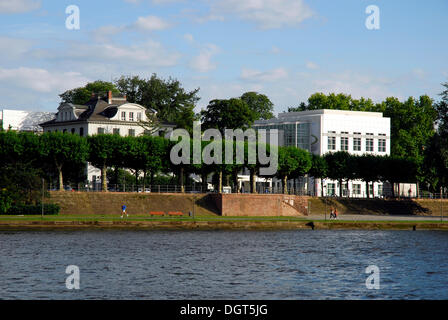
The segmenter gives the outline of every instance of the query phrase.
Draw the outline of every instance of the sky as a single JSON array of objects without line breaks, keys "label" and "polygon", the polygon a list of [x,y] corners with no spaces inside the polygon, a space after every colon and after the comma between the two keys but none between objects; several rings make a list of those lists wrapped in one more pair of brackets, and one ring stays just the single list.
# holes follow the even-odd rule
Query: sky
[{"label": "sky", "polygon": [[[448,81],[448,1],[390,0],[185,0],[112,0],[106,1],[66,0],[0,0],[0,109],[13,109],[55,112],[60,102],[59,93],[96,80],[110,81],[124,75],[138,75],[148,79],[154,72],[160,77],[178,79],[187,90],[200,88],[197,111],[206,107],[210,100],[238,97],[248,90],[266,94],[274,104],[276,114],[298,105],[315,92],[351,94],[354,98],[366,97],[378,102],[389,96],[405,99],[426,94],[437,101],[442,90],[441,83]],[[65,12],[72,4],[79,9],[79,29],[67,28],[67,22],[73,25],[72,11]],[[368,5],[376,5],[379,19],[371,20],[372,11],[366,12]],[[366,21],[378,24],[379,29],[367,28]]]}]

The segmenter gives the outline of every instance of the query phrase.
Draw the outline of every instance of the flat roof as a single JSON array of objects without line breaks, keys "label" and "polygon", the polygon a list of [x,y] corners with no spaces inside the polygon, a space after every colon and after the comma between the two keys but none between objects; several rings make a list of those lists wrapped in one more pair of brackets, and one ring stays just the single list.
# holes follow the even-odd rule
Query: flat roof
[{"label": "flat roof", "polygon": [[357,111],[342,110],[328,109],[320,109],[316,110],[312,110],[297,112],[287,112],[279,113],[279,118],[283,118],[287,116],[305,116],[310,115],[331,114],[343,115],[364,116],[379,117],[383,117],[383,113],[379,112]]}]

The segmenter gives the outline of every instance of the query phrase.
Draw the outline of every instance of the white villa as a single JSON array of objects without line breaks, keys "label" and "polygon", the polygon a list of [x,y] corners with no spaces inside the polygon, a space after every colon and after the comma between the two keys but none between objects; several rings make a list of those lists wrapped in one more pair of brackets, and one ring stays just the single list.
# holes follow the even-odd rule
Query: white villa
[{"label": "white villa", "polygon": [[[110,90],[105,98],[95,94],[85,105],[77,105],[70,103],[64,103],[60,105],[54,119],[40,124],[45,132],[53,132],[57,131],[78,134],[81,136],[100,134],[117,134],[123,136],[138,136],[144,134],[151,134],[140,123],[147,121],[146,108],[138,104],[127,102],[126,97],[113,97],[112,93]],[[88,180],[92,183],[98,183],[100,178],[100,170],[88,164],[87,169]],[[171,131],[174,126],[165,124],[155,132],[151,132],[152,135],[161,135]],[[151,112],[156,113],[156,111]]]}]

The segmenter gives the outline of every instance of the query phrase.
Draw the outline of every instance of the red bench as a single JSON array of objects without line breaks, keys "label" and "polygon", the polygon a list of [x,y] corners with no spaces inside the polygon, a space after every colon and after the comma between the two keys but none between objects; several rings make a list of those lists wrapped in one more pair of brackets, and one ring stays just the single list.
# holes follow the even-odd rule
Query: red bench
[{"label": "red bench", "polygon": [[153,211],[155,212],[150,212],[150,215],[153,216],[164,216],[165,214],[165,212],[159,212]]},{"label": "red bench", "polygon": [[168,215],[171,216],[183,216],[183,213],[181,212],[169,212]]}]

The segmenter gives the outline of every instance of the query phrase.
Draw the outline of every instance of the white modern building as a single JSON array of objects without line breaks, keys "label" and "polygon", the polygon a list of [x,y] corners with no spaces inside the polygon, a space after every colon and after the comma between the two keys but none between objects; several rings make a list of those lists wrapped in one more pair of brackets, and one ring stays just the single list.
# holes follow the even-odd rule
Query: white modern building
[{"label": "white modern building", "polygon": [[39,124],[43,122],[48,121],[54,118],[55,114],[50,112],[31,111],[3,109],[4,110],[0,110],[0,129],[7,130],[21,131],[38,132],[42,132],[42,128]]},{"label": "white modern building", "polygon": [[[106,97],[95,95],[84,105],[78,105],[70,103],[64,103],[60,105],[54,119],[40,124],[45,132],[66,132],[83,136],[99,134],[115,134],[123,136],[137,136],[145,134],[160,135],[169,133],[173,129],[174,125],[165,124],[156,130],[147,131],[148,127],[141,124],[147,121],[147,109],[141,105],[127,102],[126,96],[114,98],[110,90]],[[100,170],[89,164],[87,166],[87,175],[88,179],[91,183],[96,184],[100,182]],[[151,111],[155,114],[157,112]]]},{"label": "white modern building", "polygon": [[[255,122],[254,129],[277,129],[279,133],[279,146],[296,146],[317,155],[323,155],[329,152],[345,151],[351,154],[362,155],[362,154],[385,155],[390,155],[390,118],[383,117],[383,113],[373,112],[366,112],[323,109],[299,112],[280,113],[277,118]],[[366,183],[359,181],[351,181],[347,184],[340,186],[338,181],[314,179],[310,178],[302,181],[291,181],[291,188],[297,184],[321,197],[321,183],[323,183],[324,195],[338,195],[342,186],[343,195],[359,197],[367,197]],[[370,195],[377,196],[383,196],[385,186],[381,183],[375,182],[374,186],[369,185]],[[280,187],[281,181],[273,179],[273,187]]]}]

